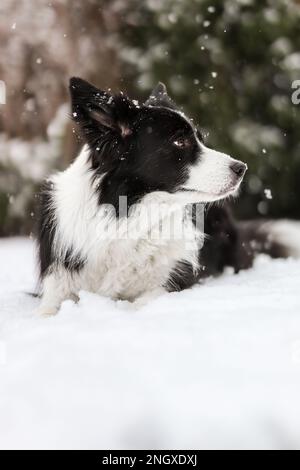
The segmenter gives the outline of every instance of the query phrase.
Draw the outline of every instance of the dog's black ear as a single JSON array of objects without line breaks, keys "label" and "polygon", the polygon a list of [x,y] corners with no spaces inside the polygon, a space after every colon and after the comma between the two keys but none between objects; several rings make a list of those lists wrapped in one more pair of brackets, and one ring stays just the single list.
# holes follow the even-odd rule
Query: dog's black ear
[{"label": "dog's black ear", "polygon": [[137,110],[136,106],[125,95],[121,94],[114,96],[97,88],[86,81],[79,78],[74,77],[70,79],[70,90],[72,106],[72,116],[74,121],[78,123],[88,142],[93,143],[98,139],[101,134],[108,131],[112,131],[123,138],[131,134],[131,122]]},{"label": "dog's black ear", "polygon": [[160,81],[152,91],[148,99],[146,100],[145,105],[148,106],[155,106],[164,107],[172,109],[177,109],[176,105],[168,95],[166,85],[161,82]]}]

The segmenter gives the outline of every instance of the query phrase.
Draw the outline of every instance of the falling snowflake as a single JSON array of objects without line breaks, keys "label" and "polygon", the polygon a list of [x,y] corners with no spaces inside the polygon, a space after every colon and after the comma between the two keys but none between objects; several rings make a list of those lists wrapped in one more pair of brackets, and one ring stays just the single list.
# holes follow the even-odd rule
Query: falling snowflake
[{"label": "falling snowflake", "polygon": [[272,199],[272,193],[270,189],[265,189],[264,192],[266,198],[270,200]]}]

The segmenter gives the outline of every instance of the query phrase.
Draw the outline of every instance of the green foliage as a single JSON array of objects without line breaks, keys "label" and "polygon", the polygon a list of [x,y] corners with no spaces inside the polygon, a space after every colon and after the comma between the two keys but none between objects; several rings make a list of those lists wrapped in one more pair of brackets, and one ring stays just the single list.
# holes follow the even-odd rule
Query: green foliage
[{"label": "green foliage", "polygon": [[128,2],[122,36],[127,45],[123,55],[128,86],[133,93],[138,91],[145,96],[159,80],[165,82],[171,95],[206,133],[208,145],[216,147],[248,163],[249,170],[243,189],[242,196],[237,206],[241,216],[248,217],[258,215],[300,217],[300,146],[299,141],[300,119],[300,107],[291,102],[293,80],[300,79],[300,4],[292,0],[281,1],[277,0],[183,0],[145,1],[133,0]]}]

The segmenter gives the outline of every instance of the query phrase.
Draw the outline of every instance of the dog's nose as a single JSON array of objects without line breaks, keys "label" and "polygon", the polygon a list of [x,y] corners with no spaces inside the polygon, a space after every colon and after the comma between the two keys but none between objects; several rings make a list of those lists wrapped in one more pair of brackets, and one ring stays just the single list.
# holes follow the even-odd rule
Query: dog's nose
[{"label": "dog's nose", "polygon": [[234,162],[230,167],[233,172],[239,177],[243,177],[247,169],[247,165],[245,163],[241,162]]}]

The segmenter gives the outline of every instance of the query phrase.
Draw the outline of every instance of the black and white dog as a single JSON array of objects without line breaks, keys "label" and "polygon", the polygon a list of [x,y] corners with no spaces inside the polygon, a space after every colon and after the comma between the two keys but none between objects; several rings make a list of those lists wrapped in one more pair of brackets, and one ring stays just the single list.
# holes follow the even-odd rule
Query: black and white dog
[{"label": "black and white dog", "polygon": [[[113,96],[78,78],[71,78],[70,85],[73,119],[79,126],[85,145],[77,158],[65,171],[55,174],[46,182],[41,194],[41,206],[38,238],[42,295],[39,313],[45,315],[55,314],[65,299],[76,299],[80,290],[84,289],[117,299],[124,299],[140,304],[164,292],[184,289],[196,283],[202,276],[222,272],[225,266],[233,266],[236,272],[251,265],[256,250],[281,256],[285,246],[295,244],[290,232],[300,229],[293,224],[281,223],[281,227],[267,223],[236,224],[227,209],[216,206],[206,212],[204,225],[195,222],[195,211],[186,209],[190,204],[214,202],[236,194],[248,166],[225,154],[206,148],[201,133],[186,116],[179,111],[169,97],[163,84],[159,84],[143,106],[121,94]],[[287,243],[277,243],[282,232],[291,236]],[[298,248],[294,247],[294,254],[299,254]]]}]

